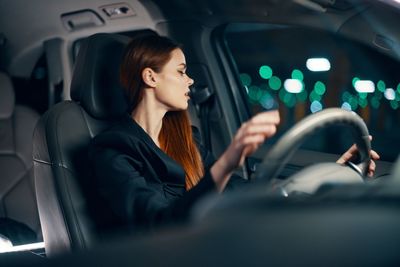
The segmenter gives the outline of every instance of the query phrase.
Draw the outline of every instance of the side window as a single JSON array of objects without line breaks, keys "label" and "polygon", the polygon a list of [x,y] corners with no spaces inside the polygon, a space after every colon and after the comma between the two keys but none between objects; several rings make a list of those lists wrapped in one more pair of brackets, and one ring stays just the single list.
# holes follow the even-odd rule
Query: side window
[{"label": "side window", "polygon": [[[280,128],[280,132],[289,128],[307,115],[329,107],[339,107],[356,112],[364,119],[373,138],[373,148],[379,151],[383,160],[394,161],[400,150],[400,127],[398,123],[400,116],[400,78],[396,72],[400,69],[400,63],[396,60],[358,42],[329,33],[312,29],[298,28],[284,26],[280,27],[255,24],[233,24],[226,27],[225,38],[229,49],[237,68],[249,108],[253,114],[263,110],[272,109],[278,103],[282,121]],[[347,134],[342,134],[336,129],[328,129],[305,144],[305,148],[332,153],[342,153],[352,141]]]}]

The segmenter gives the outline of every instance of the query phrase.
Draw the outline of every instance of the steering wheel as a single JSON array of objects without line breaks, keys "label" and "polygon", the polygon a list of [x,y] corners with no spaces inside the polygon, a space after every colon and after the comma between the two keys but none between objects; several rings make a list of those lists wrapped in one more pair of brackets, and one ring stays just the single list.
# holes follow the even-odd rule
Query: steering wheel
[{"label": "steering wheel", "polygon": [[[232,212],[238,209],[250,209],[256,207],[255,203],[264,203],[266,196],[274,197],[288,196],[294,192],[299,192],[312,195],[319,188],[321,184],[332,183],[340,184],[349,183],[363,183],[363,179],[367,174],[370,158],[370,149],[371,147],[368,130],[364,122],[356,113],[337,108],[329,108],[306,117],[284,134],[266,155],[254,174],[255,181],[249,189],[236,194],[232,192],[223,197],[212,195],[200,202],[194,209],[193,216],[196,220],[200,220],[207,216],[214,214],[219,217],[222,211]],[[329,163],[318,163],[305,168],[284,180],[275,179],[280,173],[284,165],[290,160],[294,153],[303,143],[306,139],[321,129],[329,126],[346,126],[350,128],[352,133],[353,138],[358,148],[360,163],[356,164],[351,162],[343,165],[331,162]],[[399,156],[398,167],[398,174],[400,177],[400,158]]]},{"label": "steering wheel", "polygon": [[[350,169],[352,174],[356,173],[359,177],[364,178],[367,173],[370,160],[370,151],[371,147],[368,130],[364,122],[356,113],[338,108],[329,108],[319,112],[308,116],[302,120],[285,133],[265,156],[261,163],[258,166],[254,176],[256,180],[269,183],[280,174],[285,164],[290,160],[293,155],[308,137],[320,130],[329,126],[341,126],[350,127],[354,141],[358,148],[360,163],[356,164],[352,162],[347,162],[345,166],[339,164],[333,163],[323,165],[320,164],[310,170],[302,170],[302,177],[315,175],[318,170],[326,169],[321,175],[326,175],[333,172],[338,178],[338,174],[344,170],[347,174],[342,173],[342,176],[347,176]],[[300,179],[299,175],[295,175],[292,179]],[[332,178],[327,179],[332,181]]]}]

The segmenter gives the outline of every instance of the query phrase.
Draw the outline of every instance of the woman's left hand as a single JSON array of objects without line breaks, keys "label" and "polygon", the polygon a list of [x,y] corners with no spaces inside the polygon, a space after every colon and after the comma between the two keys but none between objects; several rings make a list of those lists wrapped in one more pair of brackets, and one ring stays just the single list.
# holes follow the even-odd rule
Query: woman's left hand
[{"label": "woman's left hand", "polygon": [[[358,150],[356,145],[354,143],[336,162],[336,163],[343,164],[354,159],[358,154]],[[380,156],[379,155],[376,151],[372,150],[371,149],[370,154],[371,159],[369,165],[367,174],[370,178],[371,177],[374,175],[376,167],[376,165],[375,161],[378,160],[379,160]],[[372,140],[372,136],[370,136],[370,140]]]}]

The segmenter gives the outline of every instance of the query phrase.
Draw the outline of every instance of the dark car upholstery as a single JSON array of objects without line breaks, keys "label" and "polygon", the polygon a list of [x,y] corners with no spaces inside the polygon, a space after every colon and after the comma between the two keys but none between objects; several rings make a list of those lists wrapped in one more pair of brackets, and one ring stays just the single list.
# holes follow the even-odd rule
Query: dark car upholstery
[{"label": "dark car upholstery", "polygon": [[[105,218],[100,219],[104,206],[96,202],[96,205],[90,205],[91,201],[97,201],[95,196],[90,192],[90,172],[87,162],[87,147],[91,139],[107,127],[128,110],[118,80],[119,67],[124,47],[130,41],[128,37],[111,34],[95,34],[82,42],[73,73],[71,88],[72,101],[63,101],[54,106],[45,113],[40,120],[34,134],[34,146],[33,150],[35,184],[40,218],[43,231],[46,253],[49,256],[62,252],[87,248],[99,241],[99,225],[106,222]],[[95,211],[94,206],[99,208]]]},{"label": "dark car upholstery", "polygon": [[0,219],[0,233],[8,237],[15,245],[28,242],[34,242],[41,239],[41,234],[33,183],[32,160],[32,137],[34,128],[39,116],[37,112],[27,107],[15,104],[15,94],[12,82],[10,78],[6,73],[0,72],[0,168],[1,172],[0,177]]}]

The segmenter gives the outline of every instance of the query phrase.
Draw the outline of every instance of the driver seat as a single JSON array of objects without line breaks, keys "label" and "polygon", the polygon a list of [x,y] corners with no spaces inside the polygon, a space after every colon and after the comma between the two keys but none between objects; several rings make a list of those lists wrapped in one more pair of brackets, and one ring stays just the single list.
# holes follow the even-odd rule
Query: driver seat
[{"label": "driver seat", "polygon": [[98,242],[102,237],[100,229],[105,225],[112,224],[107,218],[104,206],[89,189],[91,184],[90,178],[91,174],[87,158],[87,147],[91,139],[118,120],[128,110],[123,91],[119,84],[118,78],[119,67],[125,47],[131,38],[125,36],[101,33],[90,36],[82,42],[74,69],[71,86],[71,100],[60,102],[49,109],[40,119],[35,129],[33,144],[34,176],[37,201],[47,257],[73,250],[79,250],[87,248]]}]

